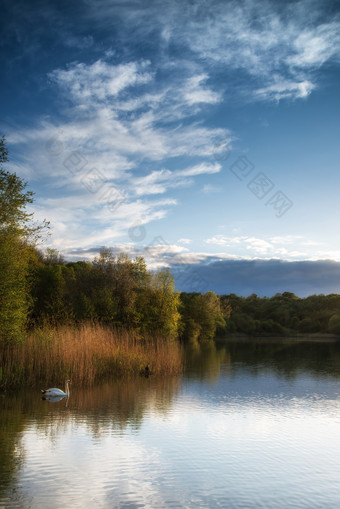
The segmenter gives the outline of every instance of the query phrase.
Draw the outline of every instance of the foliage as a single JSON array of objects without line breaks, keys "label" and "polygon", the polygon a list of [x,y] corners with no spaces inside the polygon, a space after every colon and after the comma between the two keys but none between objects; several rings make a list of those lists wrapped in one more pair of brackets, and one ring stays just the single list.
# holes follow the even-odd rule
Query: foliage
[{"label": "foliage", "polygon": [[219,297],[213,292],[208,292],[204,294],[192,293],[181,293],[181,309],[183,329],[182,335],[185,339],[194,340],[198,339],[203,340],[212,339],[215,335],[218,328],[223,330],[226,324],[225,321],[226,316],[224,316],[222,311]]},{"label": "foliage", "polygon": [[30,296],[27,276],[31,252],[28,246],[14,233],[0,228],[0,272],[1,276],[0,283],[0,338],[3,342],[14,341],[23,339],[25,326],[30,303]]},{"label": "foliage", "polygon": [[[0,228],[23,233],[27,232],[27,223],[32,219],[32,214],[29,214],[26,209],[27,204],[33,202],[33,193],[30,191],[26,191],[27,183],[15,174],[7,171],[2,167],[0,167]],[[0,141],[0,163],[8,162],[8,152],[6,145],[5,139],[3,136]]]},{"label": "foliage", "polygon": [[340,334],[340,314],[335,314],[330,317],[328,325],[328,328],[331,333]]},{"label": "foliage", "polygon": [[[93,262],[81,262],[58,264],[50,263],[50,253],[46,256],[42,253],[31,266],[32,278],[32,294],[33,304],[30,316],[31,325],[36,326],[47,322],[57,324],[73,322],[78,323],[86,321],[99,322],[131,329],[137,329],[144,333],[157,333],[170,337],[178,336],[179,318],[179,294],[175,292],[173,275],[166,269],[153,273],[147,271],[145,260],[139,256],[133,260],[123,253],[115,255],[112,250],[104,248]],[[54,253],[53,259],[58,259],[58,254]]]},{"label": "foliage", "polygon": [[[22,339],[28,311],[30,305],[29,282],[29,265],[34,253],[31,245],[38,239],[44,225],[38,226],[32,223],[32,214],[27,211],[26,207],[33,202],[33,193],[26,190],[28,184],[15,174],[6,170],[0,165],[0,272],[1,276],[0,283],[0,339],[1,343],[14,341]],[[4,136],[0,141],[0,164],[8,162],[8,153]]]},{"label": "foliage", "polygon": [[329,333],[340,334],[340,295],[333,294],[327,295],[313,295],[306,298],[300,298],[289,292],[285,292],[269,298],[267,297],[261,298],[254,294],[248,297],[240,297],[234,294],[220,296],[222,306],[228,304],[231,308],[230,318],[227,322],[225,333],[242,333],[252,335],[289,335],[301,333]]}]

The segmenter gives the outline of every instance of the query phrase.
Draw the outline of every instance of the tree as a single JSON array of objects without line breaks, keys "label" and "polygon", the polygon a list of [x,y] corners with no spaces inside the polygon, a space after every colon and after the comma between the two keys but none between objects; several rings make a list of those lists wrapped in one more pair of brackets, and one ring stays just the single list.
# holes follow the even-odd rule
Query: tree
[{"label": "tree", "polygon": [[143,258],[130,259],[127,254],[123,253],[115,255],[112,249],[102,248],[98,257],[96,257],[93,263],[93,287],[94,303],[99,318],[109,321],[113,321],[117,324],[123,324],[129,327],[134,327],[138,325],[139,317],[136,308],[136,303],[137,297],[147,278],[146,265]]},{"label": "tree", "polygon": [[174,278],[168,269],[163,269],[153,273],[149,273],[145,286],[139,296],[137,308],[140,313],[141,324],[143,329],[148,332],[155,333],[159,333],[172,338],[176,337],[178,334],[180,315],[178,310],[180,301],[179,293],[175,291],[175,287]]},{"label": "tree", "polygon": [[226,325],[221,306],[219,297],[213,292],[208,292],[204,294],[193,293],[189,294],[182,293],[181,296],[182,309],[183,327],[183,334],[184,338],[192,340],[198,339],[201,340],[211,339],[215,336],[217,328],[224,329]]},{"label": "tree", "polygon": [[43,262],[47,265],[61,265],[65,263],[65,261],[64,257],[57,249],[53,248],[46,248],[46,249],[42,256],[43,256]]},{"label": "tree", "polygon": [[0,141],[0,338],[3,343],[22,339],[28,311],[30,304],[30,299],[28,282],[29,264],[30,260],[34,255],[32,244],[38,237],[42,227],[32,224],[33,214],[28,212],[26,207],[33,202],[33,193],[27,190],[27,183],[14,173],[5,170],[1,165],[8,161],[8,153],[4,136]]},{"label": "tree", "polygon": [[[26,190],[27,186],[26,182],[15,174],[5,170],[1,165],[0,168],[0,226],[1,230],[11,231],[17,234],[25,235],[32,234],[33,228],[29,225],[34,213],[28,213],[26,209],[27,204],[33,203],[33,193]],[[6,145],[5,139],[3,136],[0,141],[0,163],[8,162],[8,151]]]},{"label": "tree", "polygon": [[328,328],[329,332],[336,334],[340,334],[340,315],[338,314],[334,314],[329,320]]}]

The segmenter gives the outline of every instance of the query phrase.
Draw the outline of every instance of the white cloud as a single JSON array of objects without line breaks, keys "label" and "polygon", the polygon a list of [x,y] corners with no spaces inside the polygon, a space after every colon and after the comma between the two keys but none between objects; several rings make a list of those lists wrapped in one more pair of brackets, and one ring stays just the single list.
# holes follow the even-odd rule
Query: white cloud
[{"label": "white cloud", "polygon": [[202,103],[215,104],[221,101],[221,95],[207,88],[203,88],[203,83],[207,80],[208,76],[205,74],[201,74],[203,75],[194,76],[188,79],[185,85],[184,93],[183,94],[185,102],[191,105],[197,103]]},{"label": "white cloud", "polygon": [[133,179],[133,186],[135,189],[136,196],[140,196],[150,194],[161,194],[166,192],[167,188],[167,184],[170,179],[171,181],[171,171],[163,169],[164,170],[154,171],[149,174],[143,177],[138,177]]},{"label": "white cloud", "polygon": [[319,67],[329,60],[334,58],[339,60],[340,46],[340,26],[339,19],[328,23],[324,23],[318,26],[305,28],[297,36],[293,44],[294,54],[287,57],[286,61],[290,66],[300,68]]},{"label": "white cloud", "polygon": [[247,239],[247,237],[240,237],[238,236],[234,237],[230,237],[222,235],[217,235],[213,237],[206,240],[205,242],[208,244],[220,245],[229,246],[235,244],[240,244],[241,241]]},{"label": "white cloud", "polygon": [[205,162],[198,165],[196,165],[192,167],[177,171],[176,174],[184,177],[201,175],[206,174],[214,174],[220,172],[221,168],[221,165],[217,163],[212,164],[210,163],[205,163]]},{"label": "white cloud", "polygon": [[244,235],[242,236],[233,236],[217,235],[204,241],[209,245],[213,245],[222,247],[228,250],[228,254],[235,255],[243,259],[261,258],[265,259],[278,258],[289,260],[307,259],[314,256],[313,250],[315,245],[312,241],[301,236],[295,236],[291,235],[283,236],[269,236],[262,238]]},{"label": "white cloud", "polygon": [[168,243],[166,239],[160,236],[155,237],[142,245],[134,244],[132,240],[128,242],[120,242],[113,229],[108,228],[89,236],[87,245],[82,248],[78,246],[82,235],[69,242],[65,242],[64,231],[54,246],[62,250],[68,259],[93,259],[99,252],[103,245],[110,247],[116,252],[124,251],[129,253],[131,257],[138,256],[144,256],[149,269],[154,270],[164,267],[169,267],[179,271],[184,266],[200,267],[224,260],[281,260],[289,262],[298,261],[334,260],[340,262],[340,251],[335,249],[329,250],[300,250],[308,241],[302,238],[295,244],[284,248],[284,238],[282,238],[282,245],[276,245],[268,239],[247,236],[231,238],[208,239],[207,243],[227,247],[223,252],[206,252],[202,251],[194,252],[183,246],[191,243],[190,239],[179,239],[176,244]]},{"label": "white cloud", "polygon": [[312,91],[315,87],[315,85],[309,81],[305,80],[301,82],[291,81],[276,76],[275,78],[276,82],[268,86],[258,89],[254,92],[254,96],[262,100],[273,100],[278,101],[284,99],[292,99],[305,98],[309,96]]},{"label": "white cloud", "polygon": [[131,179],[134,191],[137,196],[157,194],[164,194],[168,189],[186,186],[190,185],[193,181],[191,177],[195,177],[199,175],[206,175],[218,173],[221,169],[221,165],[217,163],[213,164],[209,163],[201,163],[201,164],[186,168],[182,170],[176,170],[172,171],[165,169],[154,171],[143,177],[135,177]]},{"label": "white cloud", "polygon": [[222,189],[219,187],[209,184],[205,184],[202,189],[203,193],[208,194],[216,193],[221,192]]},{"label": "white cloud", "polygon": [[113,96],[116,96],[126,88],[138,84],[146,83],[152,79],[151,73],[146,70],[149,64],[148,62],[144,62],[138,63],[134,62],[113,66],[102,60],[98,60],[91,65],[87,65],[83,63],[72,64],[67,70],[58,69],[50,73],[50,78],[53,80],[70,95],[74,101],[82,103],[83,101],[96,100],[105,100]]}]

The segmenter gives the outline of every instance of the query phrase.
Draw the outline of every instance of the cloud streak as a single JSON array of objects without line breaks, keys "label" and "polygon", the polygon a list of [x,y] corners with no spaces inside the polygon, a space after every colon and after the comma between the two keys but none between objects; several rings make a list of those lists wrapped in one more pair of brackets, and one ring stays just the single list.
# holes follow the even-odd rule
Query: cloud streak
[{"label": "cloud streak", "polygon": [[86,65],[82,63],[71,64],[67,70],[59,69],[50,73],[50,79],[56,82],[61,89],[77,103],[88,103],[88,101],[105,101],[110,98],[118,96],[125,89],[132,86],[149,82],[152,78],[151,72],[147,72],[148,62],[143,62],[139,63],[133,62],[113,66],[102,60],[98,60],[91,65]]}]

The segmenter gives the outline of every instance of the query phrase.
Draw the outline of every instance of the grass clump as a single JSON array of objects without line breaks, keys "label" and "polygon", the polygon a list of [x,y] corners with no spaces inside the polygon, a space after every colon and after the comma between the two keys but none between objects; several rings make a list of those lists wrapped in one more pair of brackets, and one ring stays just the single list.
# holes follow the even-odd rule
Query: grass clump
[{"label": "grass clump", "polygon": [[25,342],[5,347],[0,351],[1,369],[0,387],[4,389],[27,385],[45,384],[61,382],[69,377],[74,385],[91,385],[99,380],[109,376],[154,375],[166,374],[170,375],[179,373],[182,369],[182,357],[180,343],[173,341],[168,341],[161,337],[150,336],[141,338],[135,331],[114,330],[100,325],[84,324],[79,327],[63,326],[53,328],[47,327],[37,329],[28,336]]}]

